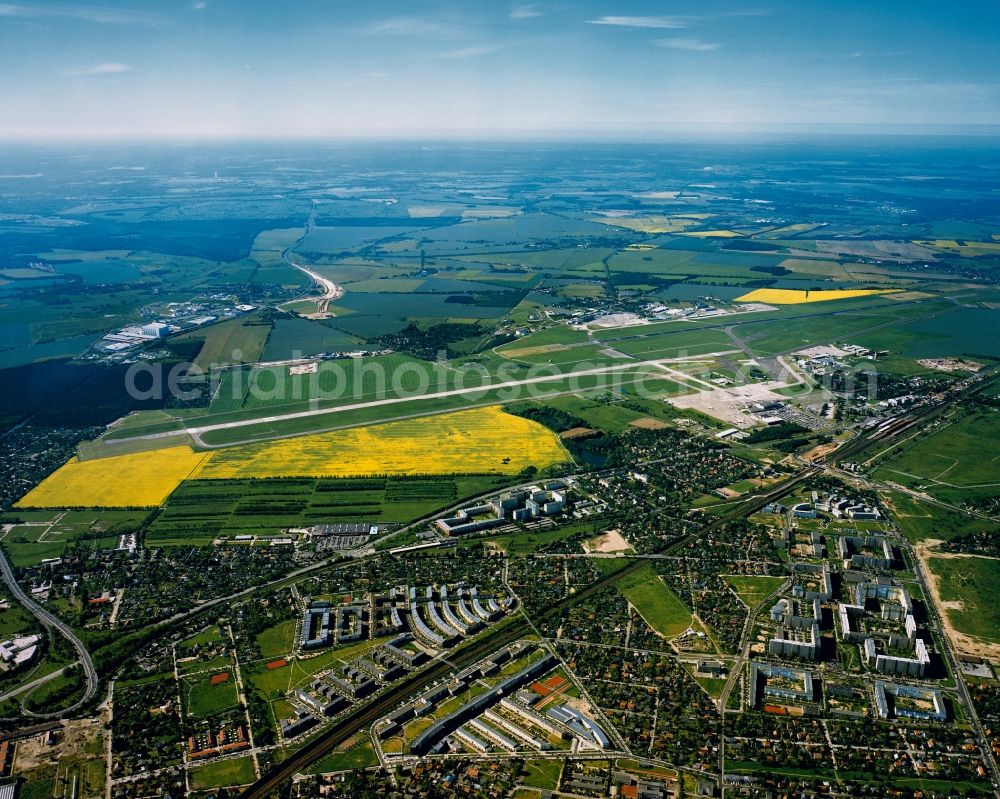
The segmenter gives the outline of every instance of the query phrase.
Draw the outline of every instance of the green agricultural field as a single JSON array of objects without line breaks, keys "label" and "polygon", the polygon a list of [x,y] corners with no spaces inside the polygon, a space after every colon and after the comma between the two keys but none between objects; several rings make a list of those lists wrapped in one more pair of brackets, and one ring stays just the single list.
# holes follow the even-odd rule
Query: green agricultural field
[{"label": "green agricultural field", "polygon": [[573,395],[565,395],[547,400],[543,404],[578,417],[595,429],[616,433],[627,429],[635,420],[646,418],[647,414],[619,402],[608,402],[587,399]]},{"label": "green agricultural field", "polygon": [[[449,390],[456,387],[458,375],[453,369],[444,369],[426,361],[400,354],[394,354],[360,359],[344,359],[322,362],[313,374],[291,375],[287,366],[255,368],[243,384],[237,382],[231,394],[244,396],[243,408],[250,410],[264,408],[270,413],[299,411],[315,407],[311,402],[317,400],[329,405],[350,404],[385,398]],[[210,420],[214,422],[254,417],[251,413]],[[475,374],[470,373],[463,384],[471,387],[482,384],[473,381]],[[292,357],[289,349],[284,357]],[[198,424],[206,420],[193,420]]]},{"label": "green agricultural field", "polygon": [[767,597],[777,590],[786,578],[781,577],[736,575],[720,575],[732,588],[739,597],[749,608],[753,608],[762,602]]},{"label": "green agricultural field", "polygon": [[[921,318],[915,319],[890,331],[891,336],[887,338],[882,332],[858,338],[857,343],[864,346],[882,349],[890,349],[912,358],[940,357],[967,354],[971,356],[1000,357],[1000,313],[983,308],[960,308],[951,307],[945,312],[934,314],[921,314]],[[926,305],[919,306],[926,309]]]},{"label": "green agricultural field", "polygon": [[498,352],[502,354],[554,345],[564,345],[586,343],[588,334],[565,325],[558,325],[543,329],[498,348]]},{"label": "green agricultural field", "polygon": [[675,332],[664,332],[651,335],[639,335],[627,338],[619,337],[609,344],[616,350],[639,359],[648,360],[683,357],[708,353],[732,350],[736,348],[736,344],[723,331],[716,329],[692,330],[679,330]]},{"label": "green agricultural field", "polygon": [[247,757],[225,759],[191,768],[189,774],[192,790],[204,790],[251,784],[257,778],[253,765],[253,758]]},{"label": "green agricultural field", "polygon": [[[603,248],[571,249],[548,250],[539,252],[513,252],[497,254],[466,256],[460,256],[460,260],[467,261],[477,264],[492,264],[502,268],[511,266],[526,267],[537,270],[555,273],[564,272],[566,276],[571,276],[575,273],[603,270],[602,259],[612,255],[613,250]],[[514,275],[523,274],[515,272]]]},{"label": "green agricultural field", "polygon": [[692,613],[655,572],[651,566],[647,566],[625,578],[617,584],[619,591],[624,598],[633,605],[646,622],[655,630],[665,637],[673,637],[685,631],[691,625]]},{"label": "green agricultural field", "polygon": [[619,364],[627,361],[628,359],[603,353],[606,347],[596,344],[572,345],[552,345],[529,349],[512,349],[503,351],[504,356],[518,363],[531,364],[554,364],[564,367],[563,372],[572,369],[587,369]]},{"label": "green agricultural field", "polygon": [[[206,718],[238,705],[238,695],[234,675],[230,669],[224,669],[217,672],[204,672],[194,676],[181,678],[182,693],[186,714],[194,719]],[[229,679],[213,685],[211,681],[215,674],[227,674]]]},{"label": "green agricultural field", "polygon": [[360,339],[336,329],[321,321],[298,318],[276,320],[261,356],[262,361],[277,361],[311,356],[319,353],[330,352],[349,352],[359,349],[363,343]]},{"label": "green agricultural field", "polygon": [[961,603],[953,607],[945,606],[944,611],[958,632],[996,644],[1000,644],[1000,605],[997,601],[997,588],[1000,584],[1000,560],[975,556],[929,557],[928,564],[937,578],[939,595],[943,603]]},{"label": "green agricultural field", "polygon": [[113,548],[117,545],[120,533],[136,531],[149,514],[145,511],[92,510],[59,512],[47,511],[30,513],[19,511],[12,514],[10,518],[26,522],[14,526],[0,541],[14,566],[24,566],[35,565],[48,558],[61,557],[70,545],[86,548]]},{"label": "green agricultural field", "polygon": [[450,506],[466,497],[478,495],[510,483],[516,478],[500,476],[459,476],[454,477],[324,478],[274,478],[251,480],[192,480],[183,482],[170,497],[166,506],[147,531],[146,540],[151,545],[204,545],[220,536],[280,534],[289,528],[340,522],[382,522],[405,523]]},{"label": "green agricultural field", "polygon": [[175,337],[171,341],[172,345],[189,341],[203,341],[202,346],[194,360],[195,365],[207,372],[211,367],[239,363],[253,363],[260,359],[271,330],[271,325],[260,320],[257,315],[222,322]]},{"label": "green agricultural field", "polygon": [[748,320],[738,325],[734,331],[756,355],[767,356],[790,352],[817,344],[838,341],[858,342],[862,333],[870,333],[864,345],[886,350],[892,347],[883,339],[893,327],[904,324],[919,310],[930,312],[929,308],[883,299],[877,300],[883,304],[893,302],[892,306],[875,308],[855,307],[874,304],[870,297],[837,301],[835,309],[828,308],[823,312],[822,307],[828,303],[814,303],[822,310],[816,311],[800,305],[786,306],[782,313],[782,318],[768,321]]}]

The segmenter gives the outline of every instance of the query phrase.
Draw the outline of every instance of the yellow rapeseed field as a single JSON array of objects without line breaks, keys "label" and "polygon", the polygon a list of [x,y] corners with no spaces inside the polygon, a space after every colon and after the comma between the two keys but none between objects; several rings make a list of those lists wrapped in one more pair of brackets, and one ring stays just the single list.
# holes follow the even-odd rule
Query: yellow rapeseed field
[{"label": "yellow rapeseed field", "polygon": [[782,289],[770,289],[766,288],[754,290],[737,298],[737,302],[760,302],[778,305],[809,303],[854,298],[884,293],[888,290],[864,290],[860,289],[811,291]]},{"label": "yellow rapeseed field", "polygon": [[70,460],[17,503],[16,507],[154,507],[162,504],[185,478],[251,478],[297,476],[352,476],[382,474],[516,473],[530,465],[540,468],[571,459],[555,434],[537,423],[504,413],[498,406],[482,408],[256,444],[235,446],[200,454],[184,446],[84,461]]},{"label": "yellow rapeseed field", "polygon": [[540,468],[569,460],[569,455],[552,432],[537,423],[504,413],[498,406],[482,408],[255,444],[232,447],[213,451],[193,476],[201,479],[300,476],[351,476],[381,474],[437,474],[489,472],[513,474],[530,465]]},{"label": "yellow rapeseed field", "polygon": [[66,463],[17,503],[15,507],[154,507],[160,505],[174,489],[198,467],[206,457],[206,453],[196,453],[187,445],[157,450],[84,461],[74,458]]}]

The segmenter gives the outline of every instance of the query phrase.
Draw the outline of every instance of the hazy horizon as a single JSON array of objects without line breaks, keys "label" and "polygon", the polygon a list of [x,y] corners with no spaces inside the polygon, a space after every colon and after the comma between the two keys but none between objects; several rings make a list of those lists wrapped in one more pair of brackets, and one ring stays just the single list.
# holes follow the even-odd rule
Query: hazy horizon
[{"label": "hazy horizon", "polygon": [[378,2],[362,7],[305,0],[274,4],[225,0],[182,2],[123,0],[92,5],[42,2],[0,3],[0,135],[1,139],[496,138],[651,140],[680,135],[789,132],[995,135],[1000,129],[1000,85],[995,76],[1000,7],[976,2],[950,8],[931,2],[839,3],[685,2],[666,6],[648,0],[514,3]]}]

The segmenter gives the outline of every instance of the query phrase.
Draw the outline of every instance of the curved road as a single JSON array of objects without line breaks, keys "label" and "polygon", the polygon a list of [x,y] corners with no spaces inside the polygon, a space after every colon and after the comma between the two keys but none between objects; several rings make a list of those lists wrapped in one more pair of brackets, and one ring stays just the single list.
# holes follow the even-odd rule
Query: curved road
[{"label": "curved road", "polygon": [[315,221],[317,205],[314,199],[310,212],[305,230],[302,236],[282,253],[283,260],[290,266],[303,272],[323,289],[323,293],[319,298],[315,298],[317,305],[317,314],[324,315],[329,315],[329,306],[331,301],[343,296],[344,290],[331,280],[304,266],[295,262],[292,257],[292,253],[296,247],[300,245],[315,228]]},{"label": "curved road", "polygon": [[77,652],[81,664],[85,672],[87,684],[84,694],[76,703],[56,713],[42,714],[30,713],[30,715],[40,718],[50,718],[59,717],[73,712],[88,703],[96,693],[98,688],[98,676],[90,655],[86,648],[67,625],[28,597],[16,582],[10,566],[4,554],[0,551],[0,575],[15,599],[19,602],[44,626],[50,630],[54,629],[67,639]]}]

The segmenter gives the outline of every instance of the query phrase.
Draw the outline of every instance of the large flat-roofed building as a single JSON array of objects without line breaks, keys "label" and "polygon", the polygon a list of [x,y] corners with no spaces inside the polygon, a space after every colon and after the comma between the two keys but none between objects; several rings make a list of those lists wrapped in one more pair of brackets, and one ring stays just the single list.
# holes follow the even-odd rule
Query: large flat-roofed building
[{"label": "large flat-roofed building", "polygon": [[788,657],[809,660],[819,660],[821,652],[820,623],[822,616],[822,610],[819,598],[814,598],[811,602],[783,599],[771,609],[771,618],[779,624],[776,633],[768,642],[768,653],[773,656]]},{"label": "large flat-roofed building", "polygon": [[301,649],[312,649],[330,645],[333,641],[333,625],[332,621],[335,617],[335,612],[326,602],[317,602],[309,605],[303,614],[300,643]]},{"label": "large flat-roofed building", "polygon": [[807,670],[754,661],[750,663],[749,682],[749,707],[756,707],[768,698],[807,703],[815,701],[815,686],[812,672]]},{"label": "large flat-roofed building", "polygon": [[497,515],[492,504],[484,504],[461,509],[454,516],[437,519],[435,523],[442,532],[450,536],[457,536],[481,531],[504,525],[506,521],[503,516]]},{"label": "large flat-roofed building", "polygon": [[287,739],[292,738],[306,731],[316,725],[317,719],[308,712],[300,709],[294,712],[293,716],[281,720],[279,725],[283,739]]},{"label": "large flat-roofed building", "polygon": [[34,656],[41,638],[38,634],[33,635],[19,636],[0,642],[0,668],[9,669],[14,668],[30,661]]},{"label": "large flat-roofed building", "polygon": [[838,539],[838,550],[845,569],[859,568],[882,569],[894,569],[897,563],[890,540],[885,536],[873,536],[843,536]]},{"label": "large flat-roofed building", "polygon": [[913,653],[913,657],[906,657],[877,653],[874,638],[866,638],[863,645],[864,660],[867,664],[873,665],[877,673],[896,676],[919,677],[924,677],[930,663],[930,658],[925,642],[919,638],[915,639]]},{"label": "large flat-roofed building", "polygon": [[170,327],[166,324],[162,322],[157,321],[146,324],[141,327],[141,331],[143,335],[149,338],[163,338],[169,335],[170,331]]},{"label": "large flat-roofed building", "polygon": [[569,705],[561,705],[547,709],[547,714],[568,727],[578,736],[591,743],[601,749],[607,749],[610,745],[610,740],[605,731],[590,718]]},{"label": "large flat-roofed building", "polygon": [[466,722],[476,717],[489,708],[497,704],[506,696],[552,668],[559,662],[551,654],[547,655],[485,692],[475,697],[454,712],[437,721],[414,739],[410,746],[411,753],[419,755],[425,754],[433,750],[447,736],[453,733]]},{"label": "large flat-roofed building", "polygon": [[457,536],[494,528],[512,522],[525,522],[540,517],[557,515],[566,508],[566,494],[564,490],[543,489],[536,486],[525,490],[515,491],[485,503],[461,509],[452,516],[437,519],[435,523],[439,530],[448,536]]},{"label": "large flat-roofed building", "polygon": [[441,635],[430,628],[423,619],[416,603],[411,601],[410,608],[410,617],[413,629],[420,637],[435,647],[439,648],[444,646],[446,639]]},{"label": "large flat-roofed building", "polygon": [[899,718],[910,718],[927,721],[944,721],[948,719],[947,707],[942,692],[923,686],[897,684],[879,680],[875,682],[874,690],[876,709],[880,718],[887,719],[894,717]]}]

